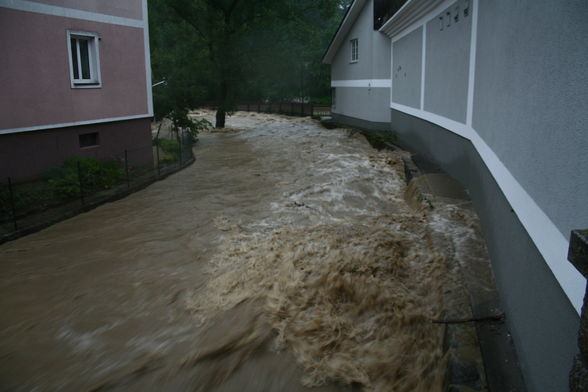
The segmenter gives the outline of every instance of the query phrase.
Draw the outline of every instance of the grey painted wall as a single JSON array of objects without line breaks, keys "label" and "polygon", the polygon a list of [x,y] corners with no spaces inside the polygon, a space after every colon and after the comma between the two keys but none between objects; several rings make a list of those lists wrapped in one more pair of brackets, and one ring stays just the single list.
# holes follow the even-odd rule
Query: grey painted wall
[{"label": "grey painted wall", "polygon": [[393,102],[420,109],[421,93],[422,67],[422,39],[423,29],[419,28],[401,39],[392,44],[393,55],[392,62],[392,100]]},{"label": "grey painted wall", "polygon": [[[426,31],[425,80],[425,90],[424,109],[428,111],[462,123],[466,123],[467,109],[467,100],[470,51],[472,16],[463,17],[461,0],[449,7],[428,23]],[[444,25],[441,31],[441,21]]]},{"label": "grey painted wall", "polygon": [[390,95],[390,89],[386,88],[346,88],[338,87],[335,89],[336,97],[336,104],[332,111],[334,113],[342,114],[346,116],[373,122],[384,122],[389,123],[390,119],[390,111],[389,107]]},{"label": "grey painted wall", "polygon": [[[390,40],[381,33],[373,30],[373,0],[369,0],[366,4],[334,58],[331,69],[331,80],[353,80],[390,79]],[[390,88],[346,87],[336,87],[335,91],[336,97],[336,105],[332,108],[333,112],[350,118],[354,118],[376,123],[390,121],[389,105],[390,99]],[[356,64],[350,62],[351,56],[350,41],[356,37],[359,41],[359,60]]]},{"label": "grey painted wall", "polygon": [[[354,24],[334,58],[331,67],[331,80],[347,80],[370,79],[372,74],[372,43],[371,45],[373,31],[372,27],[373,23],[373,1],[367,1],[361,13]],[[351,63],[351,47],[350,40],[358,38],[359,46],[359,61],[355,63]]]},{"label": "grey painted wall", "polygon": [[400,145],[432,160],[467,187],[481,221],[508,326],[513,337],[528,389],[537,392],[568,391],[568,375],[577,346],[578,316],[537,249],[490,173],[471,143],[453,133],[431,123],[394,110],[391,115],[391,128],[398,133]]},{"label": "grey painted wall", "polygon": [[588,228],[588,74],[587,70],[588,58],[588,4],[582,0],[559,1],[545,0],[521,1],[495,0],[480,2],[473,125],[475,129],[565,236],[569,238],[570,229]]},{"label": "grey painted wall", "polygon": [[379,32],[375,31],[372,33],[373,51],[372,58],[373,56],[372,69],[372,78],[377,79],[391,79],[391,66],[390,62],[391,50],[390,38]]},{"label": "grey painted wall", "polygon": [[[373,30],[373,0],[367,1],[360,15],[357,19],[334,58],[331,67],[331,80],[390,79],[390,41],[386,36],[379,32]],[[357,38],[359,42],[359,61],[355,63],[351,63],[351,52],[350,41]]]}]

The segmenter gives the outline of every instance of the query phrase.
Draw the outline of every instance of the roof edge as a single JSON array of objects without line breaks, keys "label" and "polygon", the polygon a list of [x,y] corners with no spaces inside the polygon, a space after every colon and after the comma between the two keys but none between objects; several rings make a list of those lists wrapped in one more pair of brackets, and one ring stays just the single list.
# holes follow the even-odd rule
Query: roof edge
[{"label": "roof edge", "polygon": [[400,33],[417,21],[436,9],[442,4],[447,2],[447,0],[409,0],[378,30],[391,38]]},{"label": "roof edge", "polygon": [[322,62],[330,65],[336,53],[343,42],[344,39],[362,10],[367,0],[354,0],[352,4],[349,7],[329,45],[323,57]]}]

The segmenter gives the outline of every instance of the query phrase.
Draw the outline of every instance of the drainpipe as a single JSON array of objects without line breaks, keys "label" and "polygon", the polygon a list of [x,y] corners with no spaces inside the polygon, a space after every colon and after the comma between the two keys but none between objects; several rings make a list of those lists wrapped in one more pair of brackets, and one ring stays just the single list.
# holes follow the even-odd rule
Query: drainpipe
[{"label": "drainpipe", "polygon": [[[570,386],[570,392],[588,392],[588,285],[585,293],[580,322],[580,328],[578,338],[579,354],[576,355],[569,378]],[[588,230],[573,230],[571,235],[568,259],[581,274],[588,279]]]}]

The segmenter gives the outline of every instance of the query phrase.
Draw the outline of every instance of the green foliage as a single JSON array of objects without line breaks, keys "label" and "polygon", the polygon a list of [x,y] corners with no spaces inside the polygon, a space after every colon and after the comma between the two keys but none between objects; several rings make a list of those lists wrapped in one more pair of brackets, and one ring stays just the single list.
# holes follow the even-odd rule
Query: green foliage
[{"label": "green foliage", "polygon": [[109,189],[123,181],[125,178],[125,171],[117,161],[109,160],[101,162],[94,158],[71,157],[61,166],[49,170],[45,175],[54,192],[55,196],[62,198],[70,198],[79,196],[80,190],[80,180],[85,192],[91,193],[100,190]]},{"label": "green foliage", "polygon": [[[50,197],[50,193],[46,186],[39,186],[39,184],[25,184],[23,185],[13,185],[13,195],[14,207],[18,214],[18,212],[28,209],[32,206],[40,206],[46,203]],[[7,216],[11,215],[12,211],[10,193],[8,187],[3,187],[0,190],[0,214]]]},{"label": "green foliage", "polygon": [[398,138],[396,132],[392,131],[379,131],[375,130],[355,129],[350,129],[347,136],[352,137],[357,133],[361,133],[373,147],[379,150],[390,148],[397,142]]},{"label": "green foliage", "polygon": [[155,118],[159,120],[165,117],[172,119],[174,110],[180,112],[193,108],[200,101],[215,101],[221,115],[216,119],[224,121],[224,115],[231,112],[238,101],[267,99],[275,101],[296,98],[318,98],[323,102],[330,102],[330,86],[329,67],[321,63],[323,54],[345,11],[349,0],[149,0],[149,8],[153,73],[155,81],[165,80],[167,84],[154,87]]},{"label": "green foliage", "polygon": [[169,139],[155,139],[153,142],[154,145],[158,147],[160,151],[159,158],[159,165],[164,164],[163,165],[179,161],[180,157],[180,145],[178,141]]}]

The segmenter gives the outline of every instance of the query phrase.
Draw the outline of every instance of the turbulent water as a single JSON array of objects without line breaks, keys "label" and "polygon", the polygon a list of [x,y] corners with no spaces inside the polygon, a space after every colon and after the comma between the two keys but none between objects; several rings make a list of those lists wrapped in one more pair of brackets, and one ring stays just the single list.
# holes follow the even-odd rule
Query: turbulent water
[{"label": "turbulent water", "polygon": [[441,391],[447,354],[442,351],[444,325],[431,323],[438,318],[468,316],[467,298],[461,284],[464,264],[487,258],[475,215],[467,201],[424,196],[405,185],[401,151],[375,151],[362,136],[324,129],[313,120],[269,115],[239,113],[228,120],[231,129],[201,135],[196,150],[197,162],[183,171],[136,194],[0,247],[0,390],[89,390],[302,391],[314,386],[319,391],[351,390],[378,391]]}]

